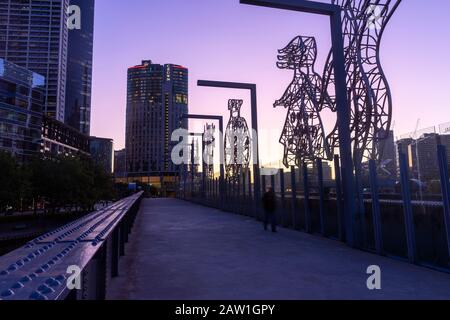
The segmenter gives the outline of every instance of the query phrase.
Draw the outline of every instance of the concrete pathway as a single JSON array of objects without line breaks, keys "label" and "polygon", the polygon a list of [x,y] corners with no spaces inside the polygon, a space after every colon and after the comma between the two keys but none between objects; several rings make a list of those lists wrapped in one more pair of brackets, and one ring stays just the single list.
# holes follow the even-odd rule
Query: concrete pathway
[{"label": "concrete pathway", "polygon": [[[263,231],[261,225],[252,219],[172,199],[151,199],[143,201],[136,225],[127,248],[127,256],[121,260],[121,276],[112,281],[108,299],[169,300],[209,300],[213,299],[240,300],[264,299],[268,300],[331,299],[450,299],[450,275],[352,249],[338,242],[285,229],[276,234]],[[367,290],[367,268],[371,265],[380,265],[382,272],[382,291]]]}]

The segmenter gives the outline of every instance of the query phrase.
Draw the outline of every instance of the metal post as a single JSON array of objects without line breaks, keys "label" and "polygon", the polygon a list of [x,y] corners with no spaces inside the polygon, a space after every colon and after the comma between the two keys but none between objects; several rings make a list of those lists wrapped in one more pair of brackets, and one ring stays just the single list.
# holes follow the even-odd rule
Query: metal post
[{"label": "metal post", "polygon": [[438,157],[440,173],[442,196],[444,207],[444,216],[445,226],[447,238],[447,244],[450,257],[450,191],[449,178],[448,159],[446,147],[440,144],[438,146]]},{"label": "metal post", "polygon": [[297,202],[297,184],[295,171],[295,167],[293,166],[291,166],[291,183],[292,191],[291,189],[292,195],[292,208],[291,212],[292,216],[292,221],[293,229],[296,229],[296,222]]},{"label": "metal post", "polygon": [[102,301],[106,299],[106,289],[107,279],[106,281],[107,273],[107,264],[106,260],[107,254],[107,243],[104,243],[101,248],[96,254],[94,259],[96,264],[95,272],[96,288],[95,286],[96,292],[96,300]]},{"label": "metal post", "polygon": [[306,162],[304,162],[303,165],[303,173],[304,193],[304,198],[305,218],[305,231],[308,233],[312,233],[312,227],[310,211],[309,202],[310,198],[309,187],[308,170],[308,166]]},{"label": "metal post", "polygon": [[276,189],[276,180],[275,182],[276,175],[271,175],[271,186],[275,193]]},{"label": "metal post", "polygon": [[319,210],[320,216],[320,231],[323,236],[325,236],[325,216],[324,218],[325,212],[325,208],[324,201],[325,201],[323,181],[323,164],[321,159],[317,159],[316,164],[318,175],[319,200],[320,200]]},{"label": "metal post", "polygon": [[[260,191],[257,193],[260,195],[266,192],[266,176],[255,176],[254,183],[254,188],[256,188],[258,184],[260,188]],[[257,214],[258,219],[262,220],[263,218],[264,220],[264,213],[261,209],[261,196],[257,199],[255,195],[255,206]],[[255,190],[254,194],[256,195],[256,191]]]},{"label": "metal post", "polygon": [[124,230],[124,241],[125,243],[129,243],[130,225],[130,220],[129,215],[126,215],[123,220]]},{"label": "metal post", "polygon": [[342,25],[342,11],[340,7],[337,7],[335,13],[330,16],[331,24],[333,55],[335,79],[337,114],[337,119],[339,131],[340,150],[341,160],[341,169],[344,199],[344,212],[346,215],[346,240],[350,246],[354,246],[354,233],[353,229],[356,212],[354,201],[355,197],[355,191],[354,187],[352,150],[350,125],[351,121],[351,113],[347,97],[347,79],[345,67],[344,48]]},{"label": "metal post", "polygon": [[[220,200],[224,200],[222,202],[222,209],[225,209],[226,205],[228,202],[229,201],[228,196],[228,179],[229,178],[225,177],[223,183],[223,185],[221,188],[219,180],[219,195],[222,199]],[[223,195],[220,194],[223,193]],[[222,188],[222,190],[220,189]]]},{"label": "metal post", "polygon": [[345,240],[345,220],[342,203],[341,175],[340,164],[340,159],[338,155],[335,155],[334,159],[335,175],[336,189],[337,211],[338,227],[339,239],[344,242]]},{"label": "metal post", "polygon": [[207,191],[208,195],[208,199],[211,199],[212,195],[212,191],[211,193],[212,189],[211,187],[212,185],[212,181],[213,180],[209,179],[207,181],[207,186],[208,190]]},{"label": "metal post", "polygon": [[236,181],[233,176],[233,178],[234,179],[230,180],[231,196],[232,212],[236,212],[236,189],[235,187]]},{"label": "metal post", "polygon": [[285,203],[285,184],[284,169],[280,169],[280,181],[281,205],[280,224],[282,226],[284,226],[284,211]]},{"label": "metal post", "polygon": [[195,191],[195,143],[193,139],[191,149],[191,199],[195,198],[194,197]]},{"label": "metal post", "polygon": [[119,240],[120,242],[119,235],[119,229],[117,226],[116,228],[113,232],[112,237],[112,245],[111,266],[111,276],[112,278],[120,276],[119,275],[119,263],[120,247]]},{"label": "metal post", "polygon": [[[365,211],[364,195],[362,181],[362,170],[361,164],[355,164],[355,186],[357,198],[358,206],[359,225],[357,230],[360,231],[356,234],[359,236],[359,242],[362,248],[367,248],[367,231],[365,215]],[[356,239],[355,241],[355,246],[357,246]]]},{"label": "metal post", "polygon": [[417,262],[417,258],[416,243],[414,225],[413,212],[411,200],[410,182],[407,163],[408,163],[406,154],[403,153],[401,144],[399,144],[399,156],[401,179],[401,186],[403,198],[405,225],[409,260],[413,263]]},{"label": "metal post", "polygon": [[252,173],[249,169],[248,174],[248,197],[249,209],[251,213],[250,215],[254,217],[256,219],[258,218],[256,209],[254,207],[253,197],[252,190]]},{"label": "metal post", "polygon": [[183,188],[184,200],[188,199],[187,198],[187,189],[186,191],[187,185],[187,164],[183,165],[183,182],[184,186]]},{"label": "metal post", "polygon": [[242,175],[241,180],[242,178],[242,200],[243,214],[246,215],[247,215],[247,208],[246,185],[246,173],[245,171]]},{"label": "metal post", "polygon": [[263,175],[261,177],[261,184],[262,192],[265,193],[267,189],[266,182],[266,177],[267,176]]},{"label": "metal post", "polygon": [[250,170],[248,173],[248,193],[249,199],[251,202],[252,198],[252,176]]},{"label": "metal post", "polygon": [[242,178],[242,191],[243,197],[244,199],[243,198],[244,202],[246,199],[246,194],[247,190],[246,186],[247,180],[246,178],[247,172],[244,172],[242,175],[241,180]]},{"label": "metal post", "polygon": [[214,178],[214,200],[216,204],[217,207],[221,205],[219,204],[217,204],[218,192],[218,187],[219,189],[218,183],[219,185],[217,178]]},{"label": "metal post", "polygon": [[120,250],[119,248],[120,255],[121,257],[125,256],[125,235],[126,229],[123,222],[120,225]]},{"label": "metal post", "polygon": [[177,198],[181,198],[181,185],[182,177],[181,179],[182,175],[182,165],[179,165],[178,168],[178,177],[177,182],[178,180],[177,189]]},{"label": "metal post", "polygon": [[237,178],[237,188],[236,192],[237,200],[236,202],[238,214],[240,214],[242,213],[241,208],[242,204],[241,193],[241,176],[240,176],[238,177]]},{"label": "metal post", "polygon": [[[275,177],[277,176],[272,174],[271,177],[271,187],[273,191],[275,194],[275,201],[279,202],[277,200],[278,197],[276,195],[276,184]],[[275,215],[278,216],[278,215],[279,214]]]},{"label": "metal post", "polygon": [[230,206],[230,202],[232,201],[232,192],[231,187],[230,178],[227,178],[226,181],[226,190],[227,200],[225,206],[227,209],[228,211]]},{"label": "metal post", "polygon": [[370,178],[372,201],[372,211],[373,221],[375,240],[375,246],[377,254],[383,254],[384,252],[383,240],[382,231],[382,227],[379,197],[377,172],[376,163],[374,160],[370,160],[369,163]]},{"label": "metal post", "polygon": [[205,147],[206,149],[204,138],[204,134],[202,137],[202,199],[204,200],[206,197],[206,171],[207,167],[205,161],[205,159],[203,159],[204,153],[205,155]]}]

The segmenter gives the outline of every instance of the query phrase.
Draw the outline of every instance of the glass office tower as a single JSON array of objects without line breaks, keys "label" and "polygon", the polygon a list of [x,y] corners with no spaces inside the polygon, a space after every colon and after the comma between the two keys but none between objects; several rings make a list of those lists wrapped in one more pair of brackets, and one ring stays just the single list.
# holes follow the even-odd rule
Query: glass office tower
[{"label": "glass office tower", "polygon": [[75,5],[79,7],[81,11],[81,29],[69,30],[68,47],[67,72],[65,110],[65,123],[75,129],[86,135],[90,135],[92,72],[93,50],[94,15],[95,0],[70,0],[70,5]]},{"label": "glass office tower", "polygon": [[101,167],[105,173],[112,175],[113,171],[113,158],[114,160],[113,139],[94,137],[90,137],[90,153],[93,160],[95,164]]},{"label": "glass office tower", "polygon": [[161,177],[174,176],[179,172],[171,160],[171,154],[173,146],[171,142],[171,136],[173,131],[181,127],[187,129],[187,121],[180,122],[180,117],[188,112],[188,69],[178,65],[168,64],[164,65],[154,64],[149,60],[128,69],[128,74],[126,130],[126,160],[128,177],[133,179],[146,181],[145,177]]},{"label": "glass office tower", "polygon": [[64,113],[65,109],[68,36],[68,29],[67,24],[69,0],[0,0],[0,57],[8,61],[44,76],[47,80],[45,88],[45,97],[44,114],[60,121],[64,121],[65,117]]},{"label": "glass office tower", "polygon": [[6,61],[0,58],[0,150],[13,154],[20,162],[26,162],[40,153],[42,142],[42,112],[44,104],[45,77]]}]

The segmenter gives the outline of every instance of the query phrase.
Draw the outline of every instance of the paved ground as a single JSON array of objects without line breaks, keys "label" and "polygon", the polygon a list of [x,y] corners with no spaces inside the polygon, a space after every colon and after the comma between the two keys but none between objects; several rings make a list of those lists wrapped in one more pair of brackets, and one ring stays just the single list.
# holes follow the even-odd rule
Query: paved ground
[{"label": "paved ground", "polygon": [[[111,284],[109,299],[143,299],[157,300],[161,299],[186,300],[233,299],[243,300],[256,299],[286,299],[290,300],[309,299],[450,299],[450,275],[351,249],[338,242],[283,229],[277,234],[263,232],[260,224],[251,219],[171,199],[151,199],[143,202],[130,243],[127,247],[127,256],[121,260],[122,275]],[[376,264],[382,268],[382,291],[369,291],[366,285],[367,277],[366,272],[367,266]]]}]

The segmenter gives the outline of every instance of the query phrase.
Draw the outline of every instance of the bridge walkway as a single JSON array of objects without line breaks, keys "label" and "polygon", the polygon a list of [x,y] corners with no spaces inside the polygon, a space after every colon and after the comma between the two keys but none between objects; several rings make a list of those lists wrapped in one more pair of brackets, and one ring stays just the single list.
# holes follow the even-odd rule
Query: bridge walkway
[{"label": "bridge walkway", "polygon": [[[113,280],[109,291],[108,299],[193,300],[241,300],[266,299],[271,300],[286,299],[290,300],[307,299],[450,299],[450,275],[349,248],[345,244],[292,230],[280,229],[278,233],[264,232],[261,225],[254,220],[244,217],[174,199],[148,199],[143,201],[130,242],[127,246],[127,256],[121,260],[120,270],[127,270]],[[382,290],[368,291],[366,269],[371,265],[380,265],[382,273]]]}]

